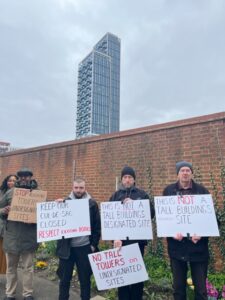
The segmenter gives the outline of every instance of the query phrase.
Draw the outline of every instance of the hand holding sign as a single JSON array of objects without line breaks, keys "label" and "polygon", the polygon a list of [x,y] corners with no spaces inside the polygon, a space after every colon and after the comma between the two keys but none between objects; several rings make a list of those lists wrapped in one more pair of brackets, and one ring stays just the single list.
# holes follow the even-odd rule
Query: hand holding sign
[{"label": "hand holding sign", "polygon": [[122,241],[120,240],[114,240],[113,246],[115,247],[113,248],[119,248],[119,250],[122,246]]},{"label": "hand holding sign", "polygon": [[[155,197],[156,220],[157,224],[157,237],[173,237],[178,240],[182,240],[183,236],[189,236],[193,237],[192,240],[193,243],[197,243],[200,237],[219,236],[219,232],[214,209],[213,202],[211,195],[207,194],[201,195],[184,195]],[[210,224],[210,226],[206,226],[206,224]]]},{"label": "hand holding sign", "polygon": [[10,210],[10,206],[7,206],[5,207],[1,209],[0,208],[0,213],[2,213],[4,215],[8,215],[8,214]]},{"label": "hand holding sign", "polygon": [[181,241],[183,239],[183,235],[181,233],[177,233],[175,237],[173,238],[176,240]]},{"label": "hand holding sign", "polygon": [[195,235],[197,234],[194,234],[191,239],[192,239],[192,242],[196,244],[201,238],[202,237]]},{"label": "hand holding sign", "polygon": [[123,204],[134,201],[135,200],[133,200],[130,198],[126,198],[123,200]]}]

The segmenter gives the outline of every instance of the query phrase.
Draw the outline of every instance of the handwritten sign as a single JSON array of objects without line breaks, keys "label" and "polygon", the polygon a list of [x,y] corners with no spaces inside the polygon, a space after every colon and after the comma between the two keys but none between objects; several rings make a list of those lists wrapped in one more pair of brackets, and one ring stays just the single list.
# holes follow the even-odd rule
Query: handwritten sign
[{"label": "handwritten sign", "polygon": [[88,255],[89,259],[91,265],[98,289],[99,290],[104,290],[108,289],[115,288],[140,282],[148,280],[148,276],[139,247],[137,243],[122,247],[121,249],[117,248],[112,249]]},{"label": "handwritten sign", "polygon": [[156,212],[157,232],[157,237],[174,237],[178,233],[182,233],[183,236],[187,236],[187,232],[191,237],[195,234],[199,236],[219,236],[219,232],[214,209],[213,202],[211,195],[192,195],[155,197],[154,199]]},{"label": "handwritten sign", "polygon": [[9,213],[8,220],[15,221],[17,221],[27,223],[36,223],[36,204],[40,202],[46,201],[47,195],[47,191],[35,190],[30,191],[29,189],[14,188],[12,200],[11,204],[11,208]]},{"label": "handwritten sign", "polygon": [[105,202],[101,203],[101,213],[102,235],[102,240],[126,239],[127,237],[132,240],[152,239],[152,229],[150,213],[150,209],[149,200],[134,200],[122,204],[118,201],[112,202]]},{"label": "handwritten sign", "polygon": [[58,202],[54,201],[42,203],[37,204],[37,242],[56,240],[63,238],[61,237],[67,238],[90,235],[91,233],[90,224],[89,201],[88,199],[82,199],[78,200],[68,200],[64,202]]}]

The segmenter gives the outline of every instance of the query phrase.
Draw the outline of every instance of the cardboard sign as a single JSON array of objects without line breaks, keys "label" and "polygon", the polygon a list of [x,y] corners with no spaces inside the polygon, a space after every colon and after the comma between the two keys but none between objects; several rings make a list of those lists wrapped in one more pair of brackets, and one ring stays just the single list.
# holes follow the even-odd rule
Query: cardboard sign
[{"label": "cardboard sign", "polygon": [[111,240],[120,239],[124,240],[128,238],[132,240],[152,239],[152,226],[151,221],[149,200],[134,200],[122,204],[118,201],[119,202],[105,202],[101,203],[101,215],[102,237],[103,240]]},{"label": "cardboard sign", "polygon": [[30,191],[29,189],[14,188],[13,194],[10,211],[8,216],[8,220],[15,221],[17,221],[27,223],[36,223],[36,205],[37,203],[46,201],[47,195],[47,191],[35,190]]},{"label": "cardboard sign", "polygon": [[148,280],[148,276],[143,260],[139,247],[137,243],[122,247],[121,249],[117,248],[111,249],[105,251],[89,254],[89,260],[91,265],[98,289],[99,290],[104,290],[108,289],[115,288],[140,282]]},{"label": "cardboard sign", "polygon": [[214,209],[213,201],[211,195],[206,194],[202,195],[184,195],[157,197],[154,198],[156,215],[157,231],[157,237],[174,237],[177,233],[181,233],[183,236],[187,236],[189,233],[191,237],[195,234],[202,237],[219,236],[219,232]]},{"label": "cardboard sign", "polygon": [[61,237],[67,238],[90,235],[91,234],[90,221],[89,205],[89,201],[86,197],[85,199],[73,200],[67,200],[64,202],[58,202],[54,201],[42,203],[37,204],[37,242],[56,240],[63,238]]}]

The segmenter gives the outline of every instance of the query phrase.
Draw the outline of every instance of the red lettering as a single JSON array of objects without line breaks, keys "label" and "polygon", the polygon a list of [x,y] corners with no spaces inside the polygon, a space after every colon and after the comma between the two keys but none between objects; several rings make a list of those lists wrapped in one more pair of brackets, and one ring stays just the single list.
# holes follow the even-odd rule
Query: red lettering
[{"label": "red lettering", "polygon": [[129,261],[129,263],[134,263],[138,261],[137,258],[130,258]]},{"label": "red lettering", "polygon": [[77,229],[75,228],[73,229],[69,229],[61,230],[61,234],[65,234],[70,233],[77,232]]},{"label": "red lettering", "polygon": [[190,204],[194,204],[194,196],[192,195],[184,195],[182,196],[178,196],[177,198],[179,206],[181,204],[189,205]]},{"label": "red lettering", "polygon": [[97,262],[96,265],[98,269],[98,270],[102,270],[109,269],[119,266],[121,266],[125,264],[124,258],[119,258],[121,259],[115,259],[107,261],[101,262]]},{"label": "red lettering", "polygon": [[15,189],[15,195],[18,196],[25,196],[29,194],[30,194],[30,190],[28,189],[29,190],[25,189]]},{"label": "red lettering", "polygon": [[117,250],[108,250],[110,251],[103,253],[105,254],[105,258],[107,259],[114,258],[122,256],[120,249],[115,249]]},{"label": "red lettering", "polygon": [[58,236],[59,233],[59,229],[52,229],[54,230],[40,231],[38,233],[39,238],[46,238]]},{"label": "red lettering", "polygon": [[100,253],[96,253],[91,256],[93,261],[94,262],[103,260],[102,259],[101,254]]},{"label": "red lettering", "polygon": [[84,226],[80,227],[79,228],[79,232],[89,231],[88,232],[90,231],[90,227]]}]

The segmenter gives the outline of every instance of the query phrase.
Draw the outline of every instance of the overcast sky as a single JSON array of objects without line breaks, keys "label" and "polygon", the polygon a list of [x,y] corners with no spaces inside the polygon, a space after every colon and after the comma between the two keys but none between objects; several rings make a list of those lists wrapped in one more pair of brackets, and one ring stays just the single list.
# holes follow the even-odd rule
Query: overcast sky
[{"label": "overcast sky", "polygon": [[75,139],[75,132],[78,64],[88,54],[99,39],[108,31],[116,35],[121,39],[121,130],[139,127],[218,112],[225,111],[225,1],[219,0],[70,0],[0,0],[0,141],[10,142],[12,146],[23,148],[48,144]]}]

